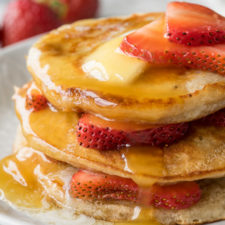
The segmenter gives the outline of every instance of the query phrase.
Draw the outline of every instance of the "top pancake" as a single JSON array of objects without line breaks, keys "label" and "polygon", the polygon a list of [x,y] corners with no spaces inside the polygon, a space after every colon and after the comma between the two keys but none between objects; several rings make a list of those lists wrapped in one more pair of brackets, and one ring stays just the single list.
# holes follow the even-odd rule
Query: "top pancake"
[{"label": "top pancake", "polygon": [[[220,75],[212,73],[191,70],[187,71],[181,69],[163,68],[154,68],[150,65],[138,59],[123,55],[121,52],[116,52],[123,37],[119,37],[148,23],[164,15],[159,13],[150,13],[141,15],[133,15],[129,17],[100,19],[96,20],[88,20],[77,22],[71,25],[67,25],[46,35],[32,47],[29,53],[27,62],[29,71],[31,72],[36,83],[51,103],[57,108],[64,111],[86,111],[106,117],[119,120],[136,121],[141,121],[156,124],[176,123],[193,120],[207,115],[225,107],[225,78]],[[84,67],[90,58],[95,60],[97,65],[99,59],[105,63],[102,70],[111,73],[108,78],[100,77],[87,72],[88,68]],[[126,74],[125,78],[120,81],[120,72]],[[116,39],[116,42],[110,45],[112,49],[106,44]]]}]

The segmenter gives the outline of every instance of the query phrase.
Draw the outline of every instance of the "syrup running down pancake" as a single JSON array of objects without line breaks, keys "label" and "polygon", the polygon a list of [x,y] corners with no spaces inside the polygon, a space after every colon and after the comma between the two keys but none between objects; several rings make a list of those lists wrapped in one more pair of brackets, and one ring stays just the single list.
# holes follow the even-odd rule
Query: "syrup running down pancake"
[{"label": "syrup running down pancake", "polygon": [[168,147],[162,148],[147,146],[136,146],[128,148],[124,148],[119,151],[112,151],[100,152],[97,150],[84,148],[78,144],[76,134],[76,126],[78,122],[79,115],[74,112],[60,112],[51,107],[45,109],[37,112],[32,112],[26,109],[26,94],[32,90],[37,88],[34,83],[30,83],[18,91],[14,97],[16,104],[16,111],[21,123],[23,132],[28,141],[30,146],[43,152],[47,155],[58,160],[64,161],[76,167],[81,168],[90,169],[115,175],[131,178],[141,185],[148,186],[155,182],[161,183],[188,180],[195,180],[204,178],[225,176],[225,144],[224,140],[225,134],[225,128],[221,128],[209,126],[192,125],[189,133],[182,139]]},{"label": "syrup running down pancake", "polygon": [[[199,182],[203,192],[200,202],[188,209],[180,210],[168,210],[152,208],[146,208],[119,201],[115,202],[102,201],[94,202],[71,198],[68,192],[69,182],[73,174],[77,169],[69,165],[57,161],[46,156],[42,153],[30,147],[23,136],[20,129],[18,129],[15,144],[14,153],[0,161],[0,191],[5,196],[5,200],[9,201],[14,205],[23,209],[36,210],[36,212],[50,210],[58,208],[58,210],[63,209],[65,214],[67,209],[71,210],[76,214],[83,214],[88,215],[97,219],[101,219],[109,221],[119,221],[115,223],[107,223],[107,225],[159,225],[159,222],[166,224],[195,224],[214,221],[225,217],[224,213],[225,183],[224,178],[218,179],[206,180]],[[102,225],[107,222],[102,221],[96,221],[96,225]],[[9,193],[9,187],[11,191]]]}]

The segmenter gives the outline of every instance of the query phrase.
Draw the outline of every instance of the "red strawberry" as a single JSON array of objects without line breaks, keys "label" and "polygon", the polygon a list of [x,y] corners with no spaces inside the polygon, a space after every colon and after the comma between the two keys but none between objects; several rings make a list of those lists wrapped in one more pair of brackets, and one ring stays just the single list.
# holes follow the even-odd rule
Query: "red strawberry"
[{"label": "red strawberry", "polygon": [[128,132],[128,137],[130,141],[131,144],[145,144],[153,146],[157,146],[161,147],[169,145],[181,139],[187,132],[189,128],[189,124],[187,123],[181,123],[177,124],[172,124],[161,126],[156,127],[144,130],[132,131]]},{"label": "red strawberry", "polygon": [[78,123],[77,130],[77,137],[80,144],[81,145],[86,148],[92,148],[100,150],[120,149],[123,145],[124,147],[128,142],[128,140],[125,132],[117,129],[113,129],[109,126],[110,122],[109,121],[105,121],[97,117],[93,116],[89,114],[83,114]]},{"label": "red strawberry", "polygon": [[166,14],[167,36],[169,40],[177,43],[182,44],[194,46],[201,45],[209,45],[216,44],[225,43],[225,18],[218,14],[212,10],[201,5],[183,2],[172,2],[168,4]]},{"label": "red strawberry", "polygon": [[54,10],[59,17],[61,19],[66,23],[70,23],[80,19],[88,18],[93,17],[95,16],[98,8],[99,2],[98,0],[37,0],[35,1],[41,2],[48,5],[52,10]]},{"label": "red strawberry", "polygon": [[205,117],[197,121],[198,122],[202,123],[201,124],[220,127],[225,127],[225,109],[221,109],[223,110],[220,110],[216,112],[215,113]]},{"label": "red strawberry", "polygon": [[0,28],[0,46],[1,48],[3,37],[3,31],[1,27]]},{"label": "red strawberry", "polygon": [[200,200],[201,195],[201,191],[198,184],[194,182],[186,182],[165,186],[154,185],[149,188],[140,188],[133,180],[116,176],[99,173],[95,173],[88,171],[81,170],[74,174],[71,180],[70,187],[70,191],[71,195],[75,198],[87,200],[124,200],[133,202],[137,204],[149,206],[152,205],[158,208],[173,209],[180,209],[189,208]]},{"label": "red strawberry", "polygon": [[100,200],[119,200],[136,201],[137,197],[138,187],[136,183],[130,179],[99,173],[95,173],[81,170],[74,174],[72,178],[70,187],[71,195],[75,198],[83,199]]},{"label": "red strawberry", "polygon": [[193,69],[200,69],[202,70],[216,72],[220,74],[225,75],[225,45],[206,46],[190,47],[173,43],[164,38],[164,29],[165,25],[164,18],[161,18],[141,28],[125,37],[121,45],[122,51],[128,54],[149,62],[156,65],[165,66],[185,67]]},{"label": "red strawberry", "polygon": [[48,102],[46,98],[42,95],[37,92],[33,91],[32,93],[26,96],[26,107],[28,110],[31,109],[35,112],[44,109],[48,106]]},{"label": "red strawberry", "polygon": [[13,1],[9,4],[3,19],[3,29],[4,33],[3,38],[3,45],[5,46],[19,41],[33,36],[53,29],[59,26],[61,23],[54,12],[46,6],[42,4],[37,3],[31,0],[17,0]]},{"label": "red strawberry", "polygon": [[77,135],[79,143],[84,147],[88,148],[92,148],[100,150],[106,150],[119,149],[125,146],[140,144],[144,144],[158,146],[162,146],[171,144],[177,140],[181,139],[186,133],[189,127],[189,123],[174,124],[161,126],[147,125],[134,124],[130,123],[122,122],[109,121],[101,119],[90,114],[83,114],[79,121],[77,128]]},{"label": "red strawberry", "polygon": [[179,183],[172,185],[164,186],[154,185],[152,189],[153,197],[152,196],[153,201],[152,205],[158,208],[162,208],[176,210],[188,208],[190,207],[199,201],[201,197],[201,192],[200,188],[198,184],[194,182],[181,182],[183,183]]}]

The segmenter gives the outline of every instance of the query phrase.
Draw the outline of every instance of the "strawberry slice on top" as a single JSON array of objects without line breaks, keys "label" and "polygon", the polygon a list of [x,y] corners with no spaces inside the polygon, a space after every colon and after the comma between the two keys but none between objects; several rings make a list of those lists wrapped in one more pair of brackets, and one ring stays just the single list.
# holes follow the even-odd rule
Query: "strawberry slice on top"
[{"label": "strawberry slice on top", "polygon": [[189,127],[188,123],[173,124],[165,125],[159,125],[137,124],[125,122],[111,121],[105,120],[90,114],[83,114],[80,119],[77,126],[77,138],[80,145],[86,148],[91,148],[99,150],[110,150],[119,149],[123,147],[132,145],[143,144],[153,146],[157,146],[162,147],[166,145],[169,145],[182,138],[187,132]]},{"label": "strawberry slice on top", "polygon": [[120,200],[132,202],[139,205],[152,206],[159,208],[169,209],[174,210],[174,209],[178,210],[181,209],[188,208],[195,204],[200,200],[201,196],[201,190],[199,186],[196,182],[184,182],[163,186],[158,185],[156,184],[151,187],[147,187],[143,188],[138,186],[132,179],[111,175],[100,173],[96,173],[89,171],[84,170],[80,170],[74,174],[71,180],[70,185],[70,192],[72,197],[85,200]]},{"label": "strawberry slice on top", "polygon": [[207,45],[212,45],[216,44],[225,43],[225,18],[214,11],[206,7],[196,4],[189,3],[185,2],[172,2],[168,4],[166,14],[167,34],[167,38],[171,41],[176,43],[183,44],[190,46]]},{"label": "strawberry slice on top", "polygon": [[135,31],[124,38],[122,42],[120,47],[122,51],[126,54],[139,58],[145,61],[149,62],[154,65],[164,66],[183,67],[191,69],[197,69],[214,72],[225,75],[225,44],[220,44],[212,46],[195,46],[195,47],[177,44],[170,41],[164,37],[165,29],[165,19],[166,18],[162,17],[157,20]]}]

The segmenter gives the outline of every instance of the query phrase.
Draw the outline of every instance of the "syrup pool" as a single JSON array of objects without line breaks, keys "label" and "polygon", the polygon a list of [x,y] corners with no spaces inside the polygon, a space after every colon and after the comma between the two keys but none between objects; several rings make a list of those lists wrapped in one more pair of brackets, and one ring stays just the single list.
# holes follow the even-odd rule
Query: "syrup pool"
[{"label": "syrup pool", "polygon": [[53,175],[60,171],[64,169],[64,165],[55,161],[51,160],[42,153],[36,151],[31,148],[25,147],[20,150],[20,151],[9,156],[5,158],[0,161],[0,192],[3,199],[9,201],[14,205],[21,208],[38,209],[48,208],[53,206],[49,200],[42,181],[42,177],[48,177],[48,181],[55,184],[55,185],[62,186],[63,184],[62,180]]}]

